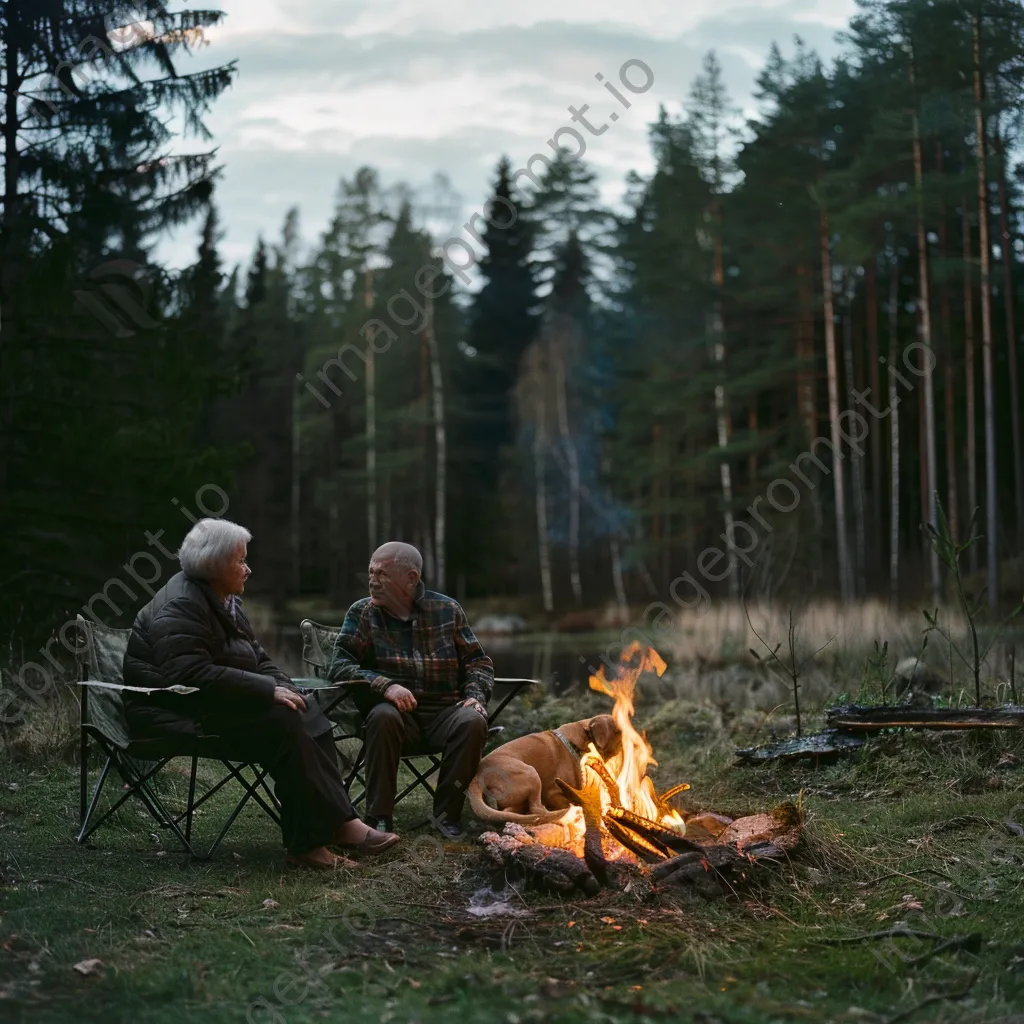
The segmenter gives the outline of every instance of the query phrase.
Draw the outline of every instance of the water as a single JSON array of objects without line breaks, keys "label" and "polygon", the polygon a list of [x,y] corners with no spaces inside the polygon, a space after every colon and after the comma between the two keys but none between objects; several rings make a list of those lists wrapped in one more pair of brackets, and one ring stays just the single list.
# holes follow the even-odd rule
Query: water
[{"label": "water", "polygon": [[[605,634],[566,634],[546,633],[515,636],[483,636],[479,638],[494,664],[495,676],[538,679],[544,684],[547,692],[557,697],[586,691],[591,670],[601,665],[600,658],[611,645],[613,657],[618,651],[618,631]],[[274,639],[261,637],[279,665],[292,676],[308,675],[308,669],[302,662],[302,638],[297,626],[279,625]]]}]

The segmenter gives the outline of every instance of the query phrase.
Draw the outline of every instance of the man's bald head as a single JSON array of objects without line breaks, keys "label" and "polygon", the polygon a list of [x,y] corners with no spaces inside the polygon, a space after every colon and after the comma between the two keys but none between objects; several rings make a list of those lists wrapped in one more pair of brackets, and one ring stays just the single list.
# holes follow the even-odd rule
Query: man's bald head
[{"label": "man's bald head", "polygon": [[423,561],[421,553],[412,545],[403,542],[389,541],[377,548],[371,556],[371,562],[392,562],[397,566],[403,569],[414,570],[418,573],[422,574]]},{"label": "man's bald head", "polygon": [[369,590],[372,603],[389,611],[400,618],[409,619],[420,582],[423,562],[420,552],[413,546],[402,542],[392,541],[379,546],[371,557],[369,565]]}]

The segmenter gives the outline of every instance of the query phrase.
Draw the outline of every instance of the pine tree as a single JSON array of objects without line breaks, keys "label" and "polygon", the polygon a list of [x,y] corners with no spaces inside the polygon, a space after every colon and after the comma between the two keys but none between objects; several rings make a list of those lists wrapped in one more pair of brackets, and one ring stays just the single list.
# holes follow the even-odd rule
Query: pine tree
[{"label": "pine tree", "polygon": [[[199,440],[211,374],[178,349],[177,320],[187,291],[180,280],[147,264],[149,248],[161,230],[184,223],[208,205],[216,172],[213,153],[170,149],[173,119],[180,118],[186,136],[210,139],[202,118],[235,74],[232,64],[189,75],[178,74],[174,61],[201,41],[203,30],[221,19],[217,11],[169,13],[160,2],[137,4],[143,21],[108,35],[109,8],[91,0],[67,0],[59,5],[13,0],[0,8],[3,85],[2,131],[5,153],[0,232],[0,483],[2,492],[0,581],[33,567],[17,588],[3,587],[0,608],[12,625],[23,612],[34,629],[58,610],[73,606],[144,542],[143,531],[188,526],[170,503],[173,496],[184,505],[201,483],[217,484],[227,471]],[[76,465],[76,501],[67,502],[68,465]],[[124,622],[132,610],[124,600],[110,614]],[[86,532],[90,543],[75,543]]]}]

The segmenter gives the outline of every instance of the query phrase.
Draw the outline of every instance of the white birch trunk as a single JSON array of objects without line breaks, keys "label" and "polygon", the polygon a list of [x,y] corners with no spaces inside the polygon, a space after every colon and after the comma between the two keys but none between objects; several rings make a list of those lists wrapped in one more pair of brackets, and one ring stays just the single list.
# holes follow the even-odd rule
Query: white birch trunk
[{"label": "white birch trunk", "polygon": [[577,450],[573,440],[569,424],[565,356],[565,347],[556,334],[551,343],[556,388],[555,393],[560,437],[567,463],[569,486],[569,556],[571,589],[577,605],[582,605],[582,592],[579,559],[580,511],[580,479]]},{"label": "white birch trunk", "polygon": [[847,602],[852,600],[846,517],[844,476],[839,417],[838,386],[838,368],[836,348],[829,226],[826,210],[821,207],[820,232],[828,386],[830,432],[833,460],[833,476],[840,590],[842,601]]},{"label": "white birch trunk", "polygon": [[[378,513],[377,504],[377,475],[376,406],[375,383],[375,356],[372,344],[367,338],[366,388],[366,464],[367,486],[367,519],[369,551],[373,552],[378,547],[377,532]],[[364,305],[367,312],[373,307],[373,271],[368,269],[364,276]]]}]

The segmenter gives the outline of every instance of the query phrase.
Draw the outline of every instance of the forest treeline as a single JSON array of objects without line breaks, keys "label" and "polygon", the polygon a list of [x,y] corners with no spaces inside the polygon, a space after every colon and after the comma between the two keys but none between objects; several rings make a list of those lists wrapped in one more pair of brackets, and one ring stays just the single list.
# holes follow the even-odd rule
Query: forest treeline
[{"label": "forest treeline", "polygon": [[[954,536],[980,535],[965,557],[975,591],[993,603],[1020,599],[1024,497],[1018,333],[1022,259],[1020,139],[1024,66],[1024,7],[1011,0],[862,1],[831,66],[800,42],[771,49],[757,83],[757,116],[741,120],[710,52],[677,116],[663,109],[648,130],[655,171],[630,175],[623,209],[602,206],[593,171],[569,149],[534,163],[538,186],[507,156],[496,165],[478,244],[479,286],[465,289],[425,227],[440,215],[435,203],[365,167],[338,182],[333,216],[312,245],[303,244],[298,209],[256,245],[249,266],[226,269],[218,251],[217,161],[202,119],[238,70],[232,64],[189,75],[175,65],[222,16],[143,2],[145,22],[118,28],[92,0],[12,0],[0,11],[5,155],[0,233],[0,614],[4,638],[42,632],[104,588],[92,608],[104,622],[123,622],[172,565],[157,545],[175,546],[194,515],[222,510],[254,531],[252,589],[279,603],[317,594],[340,606],[364,591],[367,553],[385,539],[404,538],[424,550],[428,584],[466,599],[503,596],[554,613],[663,598],[684,574],[709,595],[939,598],[948,584],[921,528],[944,512]],[[196,261],[180,273],[156,266],[151,254],[163,232],[200,219]],[[186,156],[178,137],[199,139]]]}]

